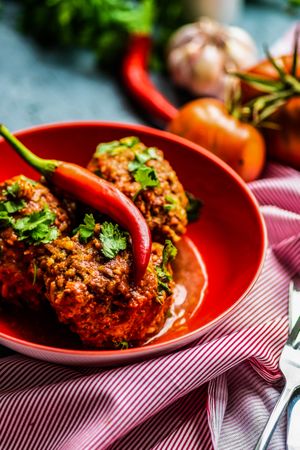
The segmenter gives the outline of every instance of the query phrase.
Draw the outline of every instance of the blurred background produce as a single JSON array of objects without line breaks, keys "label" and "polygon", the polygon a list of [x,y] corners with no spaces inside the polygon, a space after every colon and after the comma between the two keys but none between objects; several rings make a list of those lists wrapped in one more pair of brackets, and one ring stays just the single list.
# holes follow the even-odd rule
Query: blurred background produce
[{"label": "blurred background produce", "polygon": [[[164,0],[32,0],[14,1],[3,1],[2,21],[0,19],[1,58],[3,62],[0,74],[2,94],[0,113],[9,126],[17,128],[45,122],[65,120],[87,120],[91,119],[146,123],[164,126],[176,116],[178,108],[201,95],[224,96],[224,87],[228,65],[238,70],[255,62],[255,46],[251,38],[255,41],[258,52],[258,59],[263,57],[262,44],[272,45],[299,17],[298,1],[278,0],[245,1],[231,0],[175,0],[171,2]],[[174,65],[178,73],[178,59],[171,64],[173,76],[167,71],[167,50],[171,37],[179,27],[197,21],[199,13],[219,21],[215,38],[219,46],[206,41],[205,50],[196,50],[194,55],[201,55],[197,64],[195,56],[188,68],[196,67],[195,73],[202,76],[196,79],[190,73],[174,77]],[[238,162],[240,168],[234,168],[247,180],[254,178],[260,173],[265,150],[258,151],[256,145],[256,167],[247,166],[246,175],[240,161],[248,159],[238,157],[234,164],[230,160],[230,154],[223,151],[218,155],[233,166]],[[121,64],[126,51],[129,52],[131,70],[126,71],[125,83],[130,90],[141,81],[137,99],[144,107],[131,103],[120,81]],[[231,30],[227,25],[233,25],[242,29],[236,38],[219,39],[220,32]],[[132,44],[134,38],[146,37],[146,45],[142,48]],[[217,61],[213,71],[202,61],[207,49],[206,62]],[[181,49],[181,63],[187,60],[186,52]],[[159,114],[155,116],[155,100],[159,103]],[[199,133],[196,142],[208,146],[207,142],[199,140]],[[150,101],[150,116],[145,114]],[[150,56],[150,72],[146,70]],[[172,79],[181,84],[177,88]],[[211,146],[210,150],[215,151],[216,146]],[[232,117],[236,122],[241,117]],[[234,122],[239,130],[240,123]],[[220,104],[217,109],[224,110]],[[160,123],[157,118],[164,119]],[[166,112],[166,102],[169,106]]]},{"label": "blurred background produce", "polygon": [[195,95],[206,95],[224,98],[226,89],[229,89],[230,79],[229,71],[237,71],[244,68],[249,67],[255,63],[257,59],[257,51],[255,43],[251,36],[241,28],[223,25],[206,17],[204,17],[193,23],[185,25],[181,27],[171,35],[167,48],[168,52],[167,58],[168,66],[172,79],[177,85],[185,88]]}]

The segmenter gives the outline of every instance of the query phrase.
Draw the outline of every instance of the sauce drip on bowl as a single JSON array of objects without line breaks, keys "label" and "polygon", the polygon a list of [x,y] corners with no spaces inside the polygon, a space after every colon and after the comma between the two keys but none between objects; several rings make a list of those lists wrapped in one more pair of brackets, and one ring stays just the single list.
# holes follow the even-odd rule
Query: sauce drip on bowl
[{"label": "sauce drip on bowl", "polygon": [[184,236],[176,245],[178,249],[178,253],[173,266],[174,274],[174,278],[176,285],[174,295],[174,301],[171,307],[164,326],[158,334],[149,339],[147,343],[158,343],[178,337],[190,331],[189,321],[201,306],[202,301],[204,297],[207,284],[207,275],[204,263],[197,249],[188,237]]},{"label": "sauce drip on bowl", "polygon": [[[174,302],[170,310],[164,326],[160,332],[154,336],[145,344],[163,342],[180,336],[190,331],[189,322],[200,307],[204,296],[207,284],[207,276],[204,264],[198,251],[191,240],[185,236],[176,245],[178,249],[178,253],[174,265],[174,279],[176,283],[174,298]],[[1,329],[9,334],[9,330],[13,330],[15,336],[21,339],[44,345],[73,349],[88,349],[81,344],[78,337],[65,326],[59,323],[56,319],[55,314],[49,307],[42,311],[30,311],[22,308],[16,309],[14,308],[0,307],[0,319]]]}]

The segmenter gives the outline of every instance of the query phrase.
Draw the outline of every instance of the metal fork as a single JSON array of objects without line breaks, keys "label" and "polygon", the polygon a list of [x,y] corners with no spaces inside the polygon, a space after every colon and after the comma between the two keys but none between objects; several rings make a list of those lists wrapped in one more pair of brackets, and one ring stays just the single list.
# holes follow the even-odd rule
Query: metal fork
[{"label": "metal fork", "polygon": [[266,425],[254,450],[266,450],[270,441],[276,426],[281,416],[285,410],[294,392],[300,385],[300,301],[300,276],[296,276],[290,283],[289,300],[289,308],[290,334],[281,354],[279,362],[279,367],[285,378],[285,385],[283,390]]}]

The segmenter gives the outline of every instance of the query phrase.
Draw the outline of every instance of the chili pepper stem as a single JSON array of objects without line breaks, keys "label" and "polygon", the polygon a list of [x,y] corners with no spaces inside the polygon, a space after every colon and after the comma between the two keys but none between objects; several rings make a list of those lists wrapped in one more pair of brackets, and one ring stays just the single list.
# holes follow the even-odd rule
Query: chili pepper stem
[{"label": "chili pepper stem", "polygon": [[19,155],[35,169],[46,177],[49,177],[59,165],[59,161],[53,160],[47,160],[39,157],[32,152],[23,144],[2,124],[0,124],[0,135],[16,150]]}]

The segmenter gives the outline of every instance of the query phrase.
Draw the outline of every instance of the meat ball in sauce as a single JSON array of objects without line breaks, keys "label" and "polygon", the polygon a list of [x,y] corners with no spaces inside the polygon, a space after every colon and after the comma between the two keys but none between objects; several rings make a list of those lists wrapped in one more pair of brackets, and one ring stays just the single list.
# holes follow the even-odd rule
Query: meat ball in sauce
[{"label": "meat ball in sauce", "polygon": [[178,241],[185,232],[187,223],[187,215],[186,211],[188,200],[183,187],[168,161],[164,159],[163,151],[153,147],[148,148],[135,137],[129,137],[107,143],[99,144],[94,155],[88,165],[88,169],[105,179],[113,183],[127,196],[132,199],[144,216],[152,233],[153,241],[164,243],[166,237],[174,242]]},{"label": "meat ball in sauce", "polygon": [[36,255],[43,243],[51,240],[70,231],[70,223],[67,212],[62,206],[60,202],[50,191],[47,187],[42,184],[29,179],[24,176],[16,176],[0,184],[0,295],[5,301],[16,304],[24,304],[35,309],[44,301],[44,288],[37,274]]},{"label": "meat ball in sauce", "polygon": [[174,286],[171,276],[171,269],[164,252],[167,248],[157,243],[153,244],[151,259],[147,272],[138,287],[133,281],[133,258],[130,243],[113,258],[109,259],[103,253],[103,244],[99,238],[103,225],[96,224],[93,237],[86,243],[81,243],[79,233],[72,237],[62,237],[51,243],[45,245],[46,253],[39,258],[39,267],[42,273],[46,289],[46,297],[55,311],[60,322],[69,325],[72,331],[76,333],[84,344],[91,347],[106,348],[123,348],[129,345],[139,345],[158,332],[164,324],[172,299],[172,293]]}]

